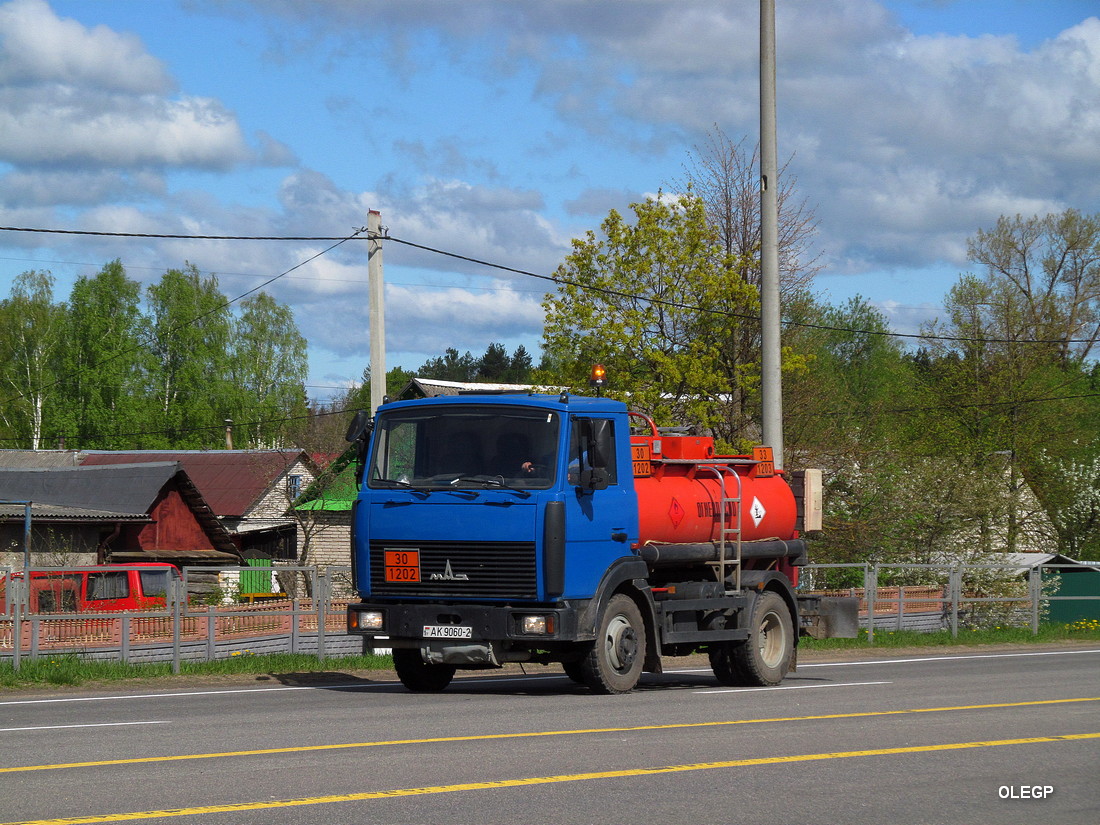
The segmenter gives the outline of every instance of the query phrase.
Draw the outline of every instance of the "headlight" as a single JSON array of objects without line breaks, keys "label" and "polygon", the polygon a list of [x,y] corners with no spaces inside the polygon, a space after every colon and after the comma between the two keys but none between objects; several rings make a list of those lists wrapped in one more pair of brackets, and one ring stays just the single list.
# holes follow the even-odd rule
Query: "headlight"
[{"label": "headlight", "polygon": [[356,611],[352,614],[356,618],[355,625],[355,629],[362,631],[379,631],[383,629],[384,625],[384,615],[382,611]]},{"label": "headlight", "polygon": [[552,635],[554,632],[554,617],[542,615],[530,615],[521,617],[521,632],[525,634],[534,635]]}]

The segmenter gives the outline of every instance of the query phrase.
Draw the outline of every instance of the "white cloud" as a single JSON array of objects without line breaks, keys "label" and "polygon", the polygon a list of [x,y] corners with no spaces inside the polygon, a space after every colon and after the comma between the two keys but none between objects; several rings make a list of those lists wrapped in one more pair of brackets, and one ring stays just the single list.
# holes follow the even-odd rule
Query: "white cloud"
[{"label": "white cloud", "polygon": [[[74,20],[59,18],[43,0],[13,0],[0,8],[0,161],[30,167],[134,170],[145,168],[189,168],[222,170],[253,161],[284,163],[293,159],[288,149],[264,134],[259,136],[260,150],[253,150],[246,141],[235,115],[214,98],[195,96],[170,96],[176,85],[160,61],[146,52],[138,37],[116,32],[102,25],[89,28]],[[59,191],[59,202],[68,195]]]},{"label": "white cloud", "polygon": [[146,53],[137,37],[116,32],[102,25],[89,29],[74,20],[58,18],[44,0],[13,0],[0,8],[0,84],[11,86],[53,84],[135,94],[168,93],[174,86],[160,61]]}]

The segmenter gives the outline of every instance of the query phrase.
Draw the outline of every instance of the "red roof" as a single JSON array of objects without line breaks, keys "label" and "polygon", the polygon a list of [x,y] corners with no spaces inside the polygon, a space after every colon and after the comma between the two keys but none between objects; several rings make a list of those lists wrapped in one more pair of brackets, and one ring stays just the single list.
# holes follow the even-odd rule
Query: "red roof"
[{"label": "red roof", "polygon": [[242,517],[263,497],[274,483],[300,460],[309,460],[304,452],[295,450],[249,451],[245,450],[197,451],[152,451],[87,452],[82,461],[82,466],[174,461],[179,462],[192,482],[215,514],[220,517]]}]

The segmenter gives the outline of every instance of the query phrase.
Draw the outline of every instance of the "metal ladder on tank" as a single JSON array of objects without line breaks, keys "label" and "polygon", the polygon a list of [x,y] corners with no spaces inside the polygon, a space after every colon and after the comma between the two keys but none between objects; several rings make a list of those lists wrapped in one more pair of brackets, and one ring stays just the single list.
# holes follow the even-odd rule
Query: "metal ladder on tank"
[{"label": "metal ladder on tank", "polygon": [[[734,590],[741,590],[742,550],[742,537],[741,522],[743,515],[741,508],[742,496],[742,484],[741,477],[732,466],[732,461],[701,461],[699,469],[706,469],[714,473],[718,480],[720,492],[720,507],[718,544],[719,558],[714,564],[719,580],[725,589],[729,566],[733,566]],[[736,496],[729,496],[726,481],[731,475],[736,481],[737,487]],[[729,551],[731,542],[733,547],[733,559],[729,558]]]}]

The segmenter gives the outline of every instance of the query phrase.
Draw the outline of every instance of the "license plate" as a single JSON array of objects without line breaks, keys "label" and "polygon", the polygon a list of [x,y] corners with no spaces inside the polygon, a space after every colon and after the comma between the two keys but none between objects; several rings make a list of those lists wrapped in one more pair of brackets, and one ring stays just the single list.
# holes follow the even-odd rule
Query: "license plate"
[{"label": "license plate", "polygon": [[423,627],[423,634],[425,638],[452,638],[467,639],[472,638],[472,627],[467,626],[449,625],[428,625]]}]

